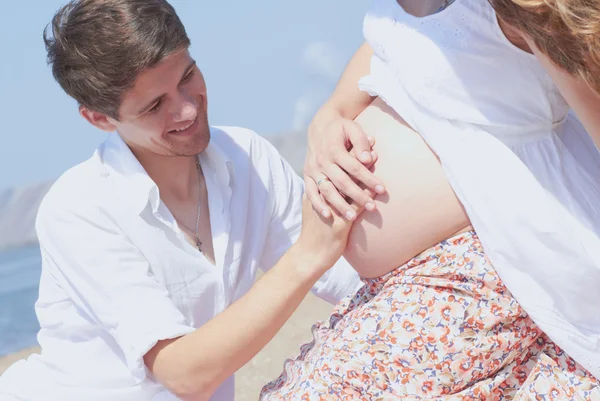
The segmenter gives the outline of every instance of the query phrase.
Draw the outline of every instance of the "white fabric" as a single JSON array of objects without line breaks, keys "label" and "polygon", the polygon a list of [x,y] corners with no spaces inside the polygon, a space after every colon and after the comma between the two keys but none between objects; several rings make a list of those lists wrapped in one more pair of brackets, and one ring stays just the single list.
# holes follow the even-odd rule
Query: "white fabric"
[{"label": "white fabric", "polygon": [[[213,128],[209,147],[199,156],[208,189],[210,217],[216,261],[215,267],[186,240],[169,211],[160,200],[158,189],[118,134],[112,134],[90,159],[68,171],[55,183],[40,207],[37,229],[42,251],[43,264],[39,298],[35,306],[41,327],[38,337],[43,353],[16,364],[0,378],[0,393],[28,401],[53,400],[169,401],[177,398],[148,376],[142,357],[159,340],[172,338],[192,332],[242,296],[252,285],[258,268],[269,269],[300,234],[303,182],[265,139],[244,128]],[[314,288],[314,293],[333,303],[355,290],[360,283],[355,272],[343,259]],[[212,400],[229,401],[234,400],[234,382],[232,376],[218,390]]]},{"label": "white fabric", "polygon": [[600,156],[589,137],[535,57],[513,46],[502,33],[494,11],[487,0],[457,0],[442,12],[422,18],[407,14],[395,0],[375,0],[364,21],[365,38],[375,51],[369,75],[361,80],[360,87],[373,95],[379,95],[419,133],[439,156],[451,184],[463,204],[494,266],[511,292],[533,319],[559,346],[600,379]]}]

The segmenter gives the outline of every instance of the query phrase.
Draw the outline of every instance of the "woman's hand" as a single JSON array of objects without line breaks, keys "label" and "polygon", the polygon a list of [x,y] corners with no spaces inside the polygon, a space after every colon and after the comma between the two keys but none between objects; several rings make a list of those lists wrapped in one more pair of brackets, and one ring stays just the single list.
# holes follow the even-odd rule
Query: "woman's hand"
[{"label": "woman's hand", "polygon": [[[309,129],[309,141],[304,170],[304,174],[306,193],[313,207],[319,211],[323,217],[328,218],[332,215],[329,205],[338,213],[351,221],[356,220],[357,212],[349,203],[354,202],[362,208],[371,211],[376,208],[372,197],[376,194],[381,194],[385,192],[385,188],[369,169],[376,160],[377,156],[372,150],[374,140],[366,136],[359,125],[353,121],[338,116],[320,128],[313,123]],[[364,185],[366,190],[361,189],[360,184]]]},{"label": "woman's hand", "polygon": [[[344,252],[352,223],[334,211],[329,217],[325,217],[311,205],[306,195],[303,196],[302,226],[301,232],[298,240],[293,246],[296,254],[303,259],[310,261],[309,266],[316,268],[319,276],[334,265]],[[355,213],[359,211],[358,205],[354,204],[349,206]]]}]

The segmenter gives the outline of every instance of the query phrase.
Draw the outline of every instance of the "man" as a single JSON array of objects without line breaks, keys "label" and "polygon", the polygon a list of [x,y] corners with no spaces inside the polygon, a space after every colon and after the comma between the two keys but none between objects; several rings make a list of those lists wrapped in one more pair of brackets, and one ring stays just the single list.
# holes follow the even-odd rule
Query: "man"
[{"label": "man", "polygon": [[51,23],[52,35],[44,34],[53,75],[66,92],[78,101],[80,114],[97,128],[112,133],[90,159],[65,173],[53,186],[40,208],[36,225],[44,262],[36,311],[42,328],[38,337],[43,353],[16,364],[0,379],[0,393],[18,400],[112,400],[234,400],[233,374],[272,338],[311,287],[321,297],[333,303],[358,287],[357,275],[345,264],[339,264],[317,282],[318,277],[333,264],[301,251],[279,263],[253,287],[257,269],[270,269],[300,234],[303,184],[268,142],[244,128],[209,128],[207,116],[207,96],[204,78],[187,50],[191,42],[173,8],[164,0],[74,0],[58,11]]}]

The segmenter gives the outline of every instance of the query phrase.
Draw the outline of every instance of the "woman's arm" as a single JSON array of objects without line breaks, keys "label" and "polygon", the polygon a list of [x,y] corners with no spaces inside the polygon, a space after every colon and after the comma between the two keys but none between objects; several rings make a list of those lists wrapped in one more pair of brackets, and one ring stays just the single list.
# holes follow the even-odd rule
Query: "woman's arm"
[{"label": "woman's arm", "polygon": [[369,44],[365,42],[360,46],[351,59],[339,80],[334,91],[328,100],[316,114],[309,130],[318,130],[335,118],[341,117],[352,120],[362,112],[374,99],[367,93],[358,89],[358,83],[359,79],[368,74],[370,66],[370,62],[373,52]]},{"label": "woman's arm", "polygon": [[[350,199],[369,210],[374,210],[373,193],[385,193],[383,183],[373,175],[366,166],[371,166],[377,156],[371,152],[372,144],[359,125],[351,121],[375,99],[358,88],[358,80],[369,73],[370,61],[374,50],[365,42],[357,51],[344,71],[332,95],[316,114],[308,130],[308,149],[304,171],[307,195],[313,206],[325,216],[330,216],[330,210],[325,201],[329,202],[338,212],[353,221],[356,217],[348,202],[339,194],[338,189]],[[316,182],[327,177],[331,182],[324,181],[317,189]],[[369,191],[363,191],[357,183],[362,183]]]},{"label": "woman's arm", "polygon": [[529,43],[532,50],[553,80],[566,100],[579,118],[594,142],[597,148],[600,149],[600,95],[596,94],[587,84],[580,79],[564,71],[554,64],[547,56],[543,54],[531,43]]}]

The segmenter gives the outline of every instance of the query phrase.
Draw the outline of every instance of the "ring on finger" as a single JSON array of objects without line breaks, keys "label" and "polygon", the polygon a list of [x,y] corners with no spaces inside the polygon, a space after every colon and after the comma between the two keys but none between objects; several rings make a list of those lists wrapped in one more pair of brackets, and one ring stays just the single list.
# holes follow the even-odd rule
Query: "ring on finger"
[{"label": "ring on finger", "polygon": [[328,177],[324,176],[323,178],[319,179],[316,183],[317,187],[321,187],[320,186],[323,182],[330,181],[330,179]]}]

